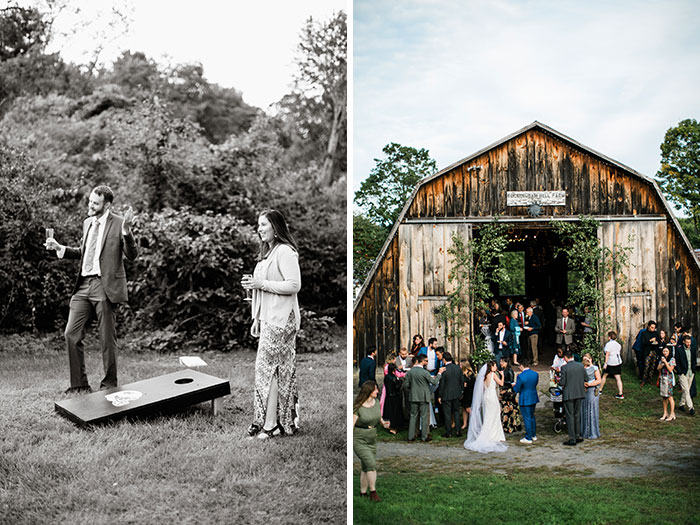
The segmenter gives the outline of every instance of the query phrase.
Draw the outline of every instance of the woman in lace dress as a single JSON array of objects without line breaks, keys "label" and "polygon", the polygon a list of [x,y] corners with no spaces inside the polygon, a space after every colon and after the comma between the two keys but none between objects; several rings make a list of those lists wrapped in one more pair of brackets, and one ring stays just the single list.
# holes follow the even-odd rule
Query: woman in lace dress
[{"label": "woman in lace dress", "polygon": [[466,449],[484,453],[506,451],[507,447],[501,421],[501,415],[500,404],[496,387],[498,384],[502,386],[503,382],[498,373],[495,361],[490,361],[483,365],[475,382],[472,405],[472,412],[469,423],[468,436],[464,444]]}]

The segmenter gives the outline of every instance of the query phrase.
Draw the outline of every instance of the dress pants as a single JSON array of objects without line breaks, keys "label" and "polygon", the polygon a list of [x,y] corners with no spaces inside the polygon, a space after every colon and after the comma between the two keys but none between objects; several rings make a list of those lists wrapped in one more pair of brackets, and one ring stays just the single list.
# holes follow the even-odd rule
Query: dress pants
[{"label": "dress pants", "polygon": [[525,428],[525,438],[530,440],[536,436],[536,430],[535,409],[536,405],[520,405],[521,414]]},{"label": "dress pants", "polygon": [[570,440],[573,441],[582,437],[582,413],[583,397],[569,400],[563,402],[564,406],[568,435]]},{"label": "dress pants", "polygon": [[529,339],[532,356],[532,364],[538,364],[538,348],[539,334],[530,334]]},{"label": "dress pants", "polygon": [[429,427],[429,402],[411,402],[411,407],[409,424],[408,439],[411,440],[415,438],[416,432],[416,427],[419,417],[422,421],[421,428],[421,436],[423,440],[427,439]]},{"label": "dress pants", "polygon": [[442,398],[442,405],[444,417],[444,424],[446,433],[451,434],[452,432],[452,419],[454,415],[455,427],[455,432],[461,432],[461,410],[459,398],[447,400]]},{"label": "dress pants", "polygon": [[85,335],[87,324],[94,316],[97,320],[100,338],[105,376],[101,383],[100,388],[112,388],[117,386],[117,378],[115,312],[115,305],[106,297],[100,277],[82,278],[77,292],[73,295],[70,301],[70,311],[67,325],[65,331],[65,338],[69,361],[71,387],[85,387],[90,386],[85,372],[83,339]]},{"label": "dress pants", "polygon": [[681,390],[681,397],[679,405],[685,407],[689,410],[694,408],[693,402],[690,393],[692,384],[692,380],[690,376],[683,374],[678,374],[678,380]]}]

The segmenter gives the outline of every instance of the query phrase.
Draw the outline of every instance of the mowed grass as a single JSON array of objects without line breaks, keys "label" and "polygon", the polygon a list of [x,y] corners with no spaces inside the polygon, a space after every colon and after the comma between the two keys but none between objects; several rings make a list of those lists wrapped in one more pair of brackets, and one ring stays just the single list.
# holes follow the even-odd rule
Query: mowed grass
[{"label": "mowed grass", "polygon": [[666,477],[619,479],[584,479],[565,475],[557,476],[529,471],[500,475],[477,471],[460,475],[431,475],[412,471],[383,476],[380,469],[378,480],[378,490],[382,500],[379,504],[359,497],[359,476],[355,475],[354,488],[353,521],[355,525],[366,524],[399,523],[427,525],[448,523],[495,524],[698,524],[696,497],[700,488],[700,477]]},{"label": "mowed grass", "polygon": [[[199,354],[209,364],[203,372],[230,380],[232,395],[225,398],[220,415],[213,417],[208,402],[169,416],[140,421],[125,421],[89,429],[80,428],[54,412],[54,402],[66,398],[62,393],[68,385],[68,363],[60,338],[2,338],[0,346],[0,523],[24,524],[61,523],[321,523],[344,523],[346,519],[345,336],[337,353],[297,356],[302,423],[298,435],[263,441],[247,438],[246,430],[251,421],[255,352],[250,350],[227,354],[208,352]],[[131,353],[119,355],[119,383],[124,384],[182,369],[176,356]],[[92,388],[99,386],[103,366],[96,339],[89,340],[86,364]]]}]

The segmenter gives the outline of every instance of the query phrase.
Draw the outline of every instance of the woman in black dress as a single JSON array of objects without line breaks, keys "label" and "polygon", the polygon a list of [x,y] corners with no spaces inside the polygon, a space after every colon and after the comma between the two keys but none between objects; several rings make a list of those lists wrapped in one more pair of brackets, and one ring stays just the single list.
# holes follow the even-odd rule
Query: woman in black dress
[{"label": "woman in black dress", "polygon": [[384,378],[384,388],[386,392],[383,415],[383,419],[390,422],[389,433],[394,434],[405,427],[405,420],[403,410],[403,400],[402,389],[403,379],[397,377],[395,372],[397,371],[395,363],[388,364],[388,370],[387,374]]},{"label": "woman in black dress", "polygon": [[469,417],[471,413],[471,407],[473,395],[473,390],[476,378],[476,375],[473,369],[471,359],[462,359],[460,363],[463,375],[463,394],[460,403],[463,412],[462,415],[462,425],[461,430],[466,431],[468,424]]}]

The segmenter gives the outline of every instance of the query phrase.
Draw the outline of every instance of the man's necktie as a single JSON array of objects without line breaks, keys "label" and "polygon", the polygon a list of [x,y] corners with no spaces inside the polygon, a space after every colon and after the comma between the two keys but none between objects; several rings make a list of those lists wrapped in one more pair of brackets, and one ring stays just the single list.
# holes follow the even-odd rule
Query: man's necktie
[{"label": "man's necktie", "polygon": [[83,267],[84,273],[89,274],[93,271],[93,263],[97,245],[98,233],[100,224],[98,220],[94,220],[90,227],[88,234],[87,248]]}]

